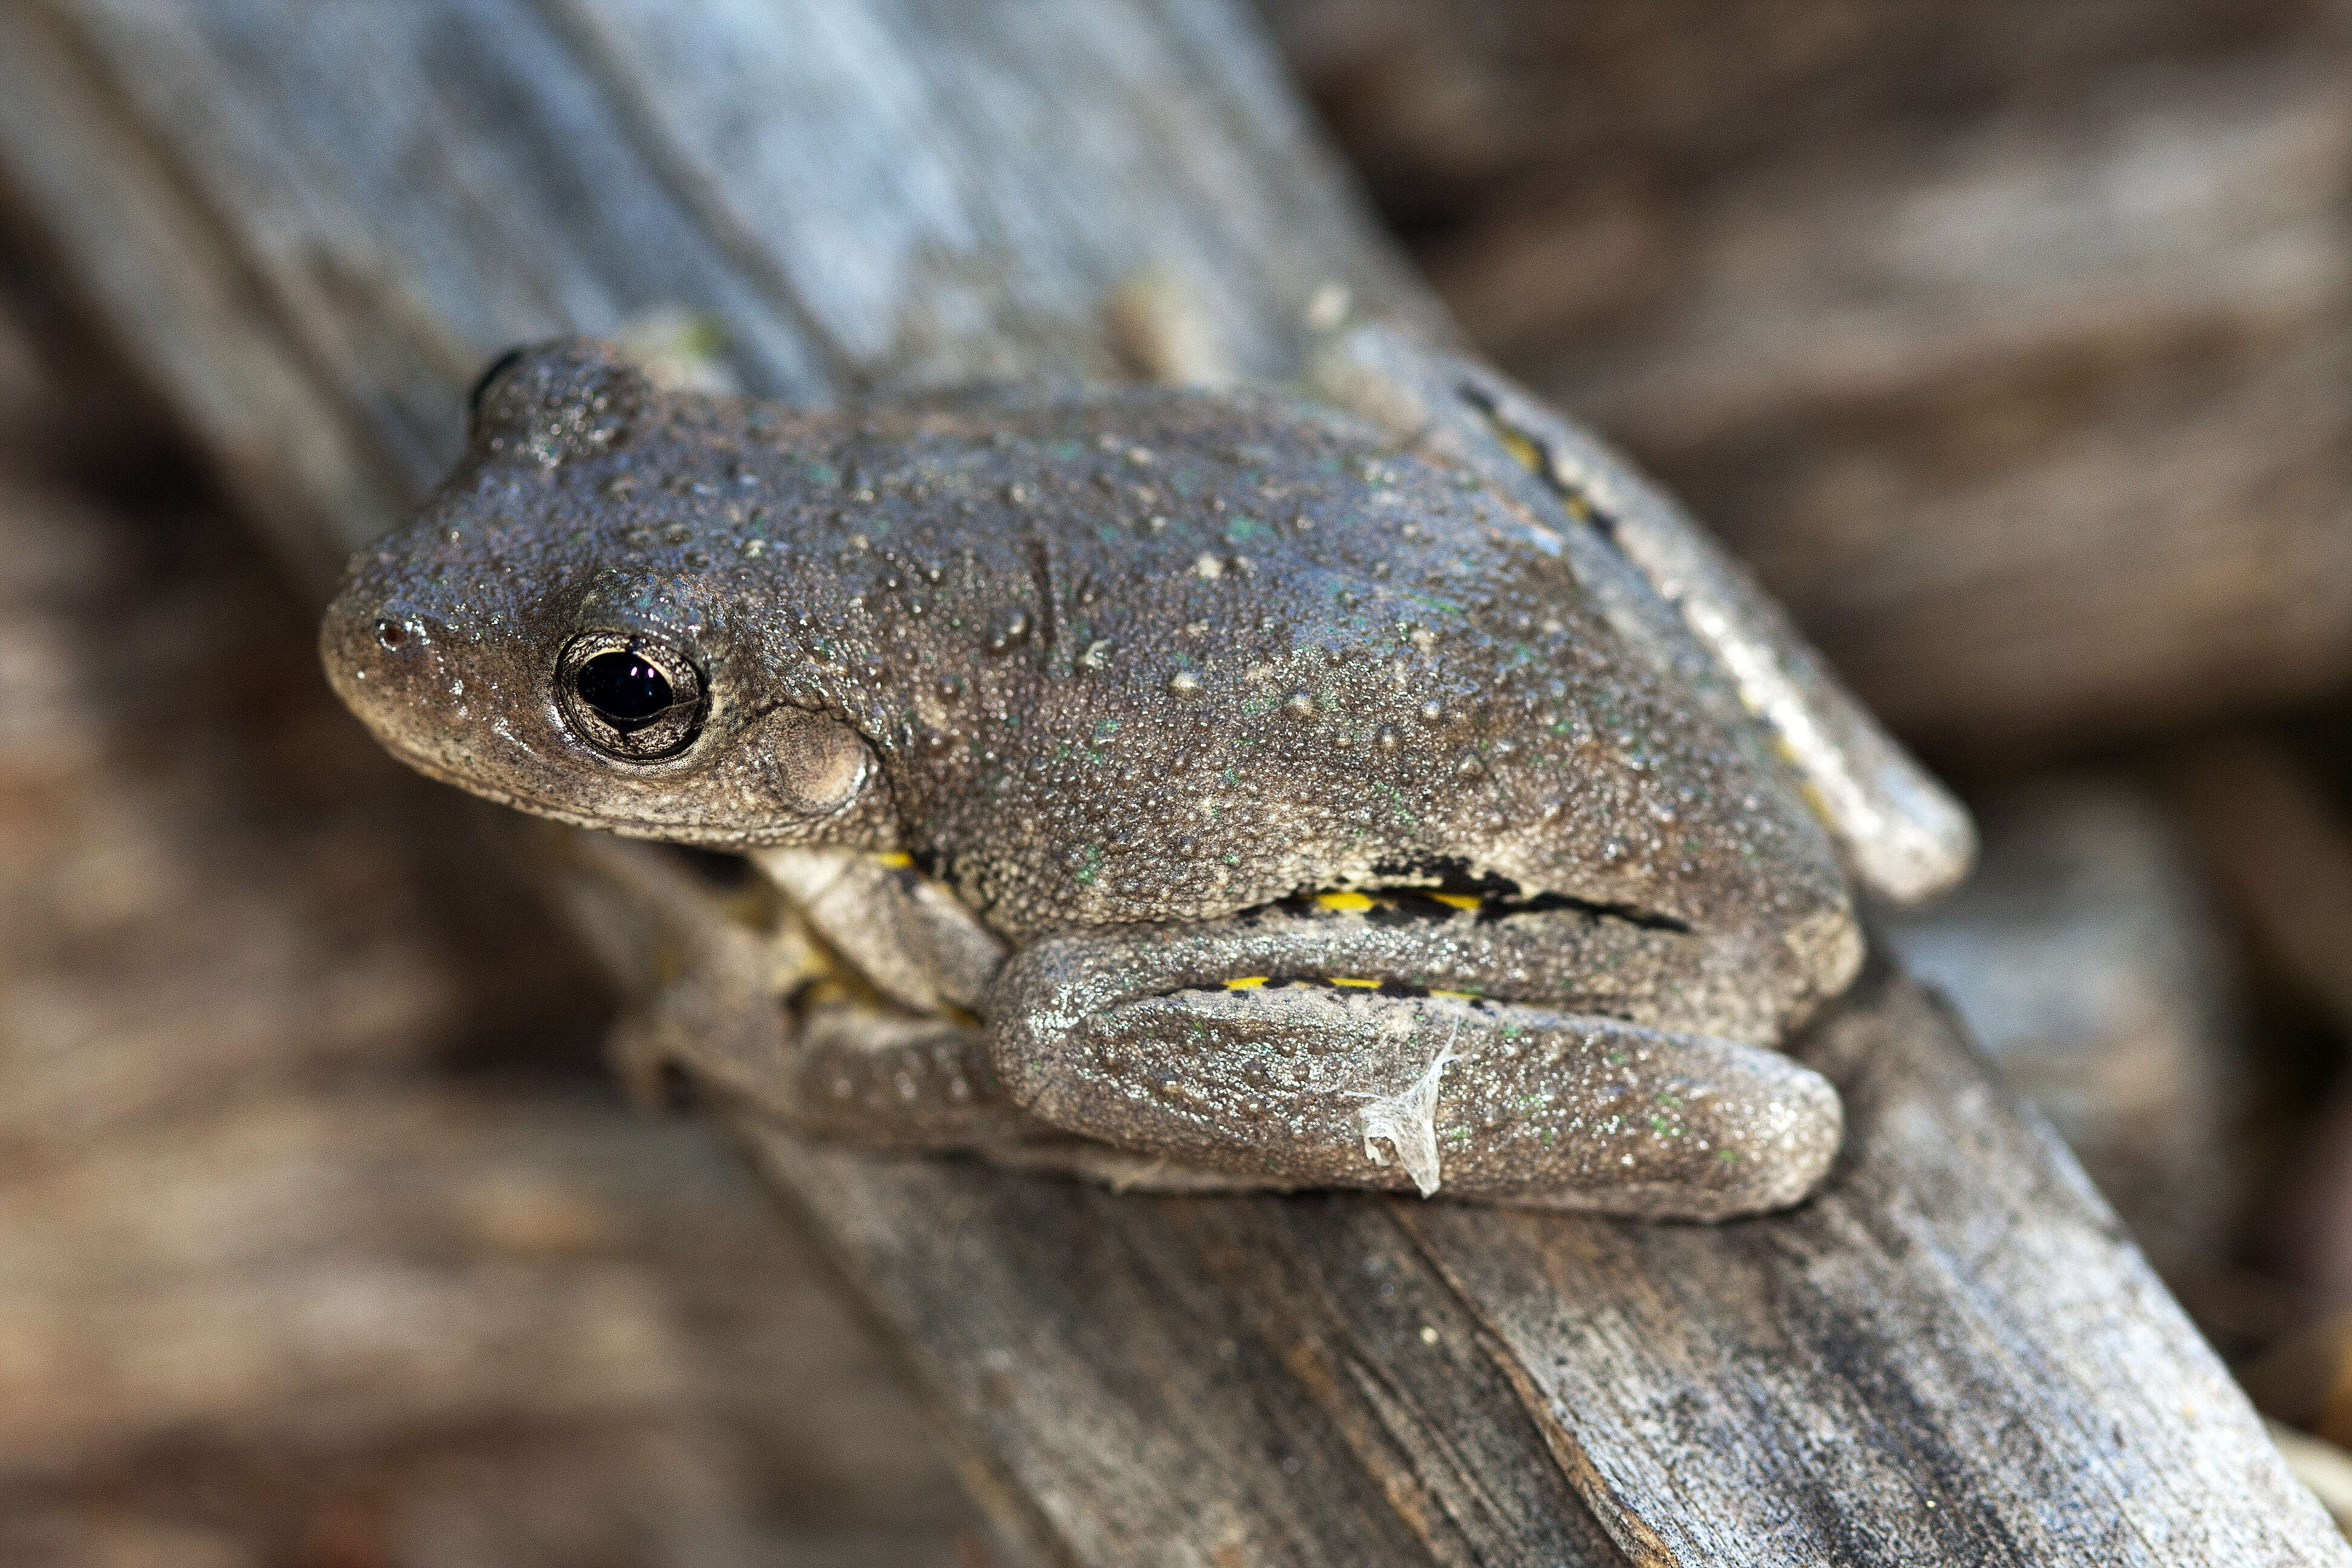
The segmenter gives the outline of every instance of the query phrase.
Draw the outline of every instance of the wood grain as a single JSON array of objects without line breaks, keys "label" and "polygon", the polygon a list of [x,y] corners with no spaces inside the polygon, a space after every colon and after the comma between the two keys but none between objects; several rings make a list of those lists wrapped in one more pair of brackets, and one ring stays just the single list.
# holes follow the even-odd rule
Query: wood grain
[{"label": "wood grain", "polygon": [[[896,1342],[1013,1557],[1107,1563],[2352,1563],[2352,1556],[2054,1140],[1997,1089],[1947,1021],[1902,982],[1882,978],[1814,1037],[1813,1057],[1846,1084],[1856,1135],[1831,1194],[1799,1215],[1717,1229],[1659,1227],[1358,1198],[1147,1201],[968,1164],[891,1162],[810,1147],[748,1121],[735,1130]],[[1301,323],[1343,291],[1358,309],[1435,320],[1325,158],[1253,30],[1213,0],[663,7],[580,0],[430,0],[400,8],[58,0],[0,11],[0,163],[17,204],[110,331],[307,580],[427,483],[457,438],[457,401],[473,364],[512,339],[682,308],[715,323],[743,385],[801,397],[1117,374],[1106,300],[1143,278],[1202,300],[1232,366],[1276,376],[1295,361]]]}]

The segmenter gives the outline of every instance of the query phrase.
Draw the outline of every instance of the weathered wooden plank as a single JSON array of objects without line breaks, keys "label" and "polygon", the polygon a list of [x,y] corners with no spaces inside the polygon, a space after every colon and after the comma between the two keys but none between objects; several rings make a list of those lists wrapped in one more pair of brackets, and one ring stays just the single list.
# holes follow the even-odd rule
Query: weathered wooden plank
[{"label": "weathered wooden plank", "polygon": [[1617,1224],[1550,1225],[1529,1214],[1435,1205],[1406,1211],[1414,1234],[1524,1366],[1546,1409],[1592,1459],[1601,1486],[1631,1516],[1620,1537],[1649,1531],[1674,1562],[1997,1563],[2205,1563],[2290,1561],[2316,1549],[2303,1491],[2264,1451],[2257,1417],[2047,1129],[1988,1081],[1946,1016],[1909,984],[1881,979],[1811,1037],[1799,1054],[1839,1084],[1849,1110],[1849,1142],[1839,1171],[1817,1200],[1786,1217],[1708,1230]]},{"label": "weathered wooden plank", "polygon": [[[1886,923],[1887,944],[1909,971],[1943,992],[2006,1080],[2046,1115],[2169,1284],[2193,1292],[2211,1278],[2242,1193],[2231,1132],[2245,1113],[2247,1063],[2255,1045],[2243,1021],[2242,975],[2216,901],[2158,796],[2118,777],[2090,773],[2042,779],[1978,802],[1983,847],[1978,872],[1956,896]],[[2352,913],[2340,929],[2352,941]],[[2254,805],[2233,796],[2232,810]]]},{"label": "weathered wooden plank", "polygon": [[967,1466],[986,1470],[990,1493],[1024,1500],[1033,1537],[1080,1563],[1293,1564],[1528,1563],[1614,1565],[1625,1561],[1551,1461],[1549,1430],[1518,1402],[1508,1359],[1381,1201],[1350,1194],[1294,1199],[1172,1199],[1116,1194],[1056,1178],[986,1172],[944,1161],[904,1163],[877,1184],[875,1162],[757,1127],[747,1131],[760,1167],[821,1223],[967,1439]]},{"label": "weathered wooden plank", "polygon": [[[2352,1562],[2066,1157],[1912,993],[1894,984],[1850,1005],[1812,1047],[1847,1084],[1856,1138],[1829,1195],[1801,1215],[1720,1229],[1653,1227],[1368,1199],[1138,1200],[967,1164],[878,1161],[738,1127],[904,1349],[1008,1537],[1041,1561],[1156,1563]],[[1300,321],[1336,303],[1427,313],[1323,163],[1253,34],[1213,3],[647,6],[440,0],[398,8],[54,0],[0,12],[0,168],[105,322],[307,572],[416,490],[457,440],[456,399],[474,362],[508,340],[565,326],[608,331],[658,306],[705,313],[745,385],[807,396],[997,377],[1105,376],[1122,362],[1104,301],[1142,279],[1198,300],[1213,359],[1263,375],[1291,363]]]}]

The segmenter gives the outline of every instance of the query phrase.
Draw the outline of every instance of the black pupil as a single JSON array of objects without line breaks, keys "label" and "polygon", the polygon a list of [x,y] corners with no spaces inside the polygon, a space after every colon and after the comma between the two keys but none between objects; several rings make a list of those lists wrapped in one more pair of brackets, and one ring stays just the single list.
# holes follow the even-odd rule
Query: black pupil
[{"label": "black pupil", "polygon": [[663,673],[634,651],[616,649],[594,657],[579,668],[574,681],[578,696],[617,731],[625,734],[645,727],[659,718],[673,703],[672,686]]}]

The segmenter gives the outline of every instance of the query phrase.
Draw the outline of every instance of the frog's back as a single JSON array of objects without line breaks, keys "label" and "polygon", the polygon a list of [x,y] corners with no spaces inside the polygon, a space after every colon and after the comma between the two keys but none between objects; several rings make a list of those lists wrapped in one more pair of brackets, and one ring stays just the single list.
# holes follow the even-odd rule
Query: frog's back
[{"label": "frog's back", "polygon": [[802,516],[796,556],[835,563],[821,597],[846,606],[830,629],[870,675],[837,687],[885,755],[914,847],[1009,931],[1203,917],[1305,890],[1424,879],[1441,867],[1696,923],[1755,923],[1765,902],[1842,900],[1818,826],[1752,742],[1678,701],[1666,661],[1626,646],[1593,609],[1547,526],[1473,478],[1345,416],[1279,396],[1161,394],[967,420],[897,416],[817,450],[782,432],[777,452],[835,492]]}]

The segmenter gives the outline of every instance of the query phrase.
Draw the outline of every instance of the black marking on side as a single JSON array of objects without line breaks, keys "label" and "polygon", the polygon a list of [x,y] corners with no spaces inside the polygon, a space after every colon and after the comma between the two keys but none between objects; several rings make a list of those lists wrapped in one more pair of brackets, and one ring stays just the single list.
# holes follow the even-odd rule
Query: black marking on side
[{"label": "black marking on side", "polygon": [[1381,979],[1377,984],[1351,984],[1319,975],[1278,975],[1266,978],[1261,984],[1237,987],[1219,983],[1183,986],[1168,994],[1198,994],[1243,996],[1293,988],[1311,989],[1342,998],[1348,994],[1374,995],[1393,999],[1428,999],[1442,993],[1446,999],[1461,1001],[1473,1007],[1483,1009],[1491,1006],[1487,997],[1457,988],[1435,987],[1391,977]]},{"label": "black marking on side", "polygon": [[[1557,474],[1556,457],[1548,442],[1509,419],[1502,412],[1499,399],[1475,384],[1464,383],[1456,387],[1457,395],[1480,415],[1510,456],[1561,500],[1573,518],[1586,524],[1614,548],[1618,546],[1618,521],[1585,492],[1562,482]],[[1520,460],[1509,445],[1512,440],[1526,444],[1542,461],[1531,465]]]},{"label": "black marking on side", "polygon": [[[1445,858],[1427,860],[1381,862],[1372,868],[1376,877],[1395,879],[1394,884],[1351,889],[1376,902],[1364,917],[1374,925],[1396,926],[1421,921],[1451,920],[1470,912],[1481,925],[1517,916],[1570,910],[1593,919],[1614,919],[1643,929],[1688,935],[1696,929],[1680,918],[1635,905],[1592,900],[1550,891],[1525,892],[1517,882],[1489,870],[1474,877],[1465,859]],[[1297,918],[1321,914],[1315,892],[1303,892],[1247,912],[1247,916],[1271,909]],[[1476,899],[1475,911],[1466,911],[1436,897],[1440,894]]]}]

